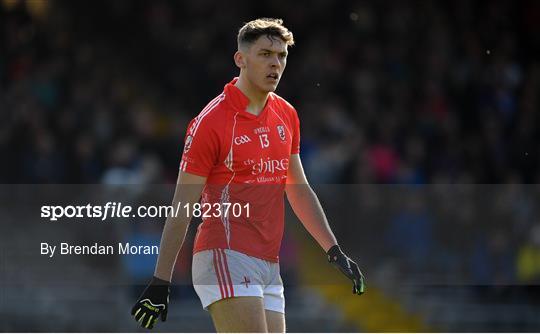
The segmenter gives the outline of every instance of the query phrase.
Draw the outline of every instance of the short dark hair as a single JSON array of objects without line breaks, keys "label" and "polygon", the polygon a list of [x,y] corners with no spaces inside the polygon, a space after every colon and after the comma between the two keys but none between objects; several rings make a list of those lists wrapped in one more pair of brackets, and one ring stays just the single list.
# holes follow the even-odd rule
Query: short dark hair
[{"label": "short dark hair", "polygon": [[246,45],[250,45],[256,41],[261,36],[278,37],[289,46],[294,45],[294,40],[292,32],[287,29],[283,24],[283,19],[267,18],[260,18],[255,20],[245,23],[243,27],[239,30],[237,38],[238,46]]}]

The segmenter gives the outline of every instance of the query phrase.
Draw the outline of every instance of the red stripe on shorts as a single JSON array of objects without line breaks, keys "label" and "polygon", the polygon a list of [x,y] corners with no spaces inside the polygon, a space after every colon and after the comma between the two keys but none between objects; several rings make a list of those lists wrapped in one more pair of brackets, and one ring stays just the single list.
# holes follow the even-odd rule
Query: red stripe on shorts
[{"label": "red stripe on shorts", "polygon": [[234,290],[232,281],[228,265],[226,254],[224,250],[220,250],[223,254],[224,263],[226,275],[227,278],[228,276],[230,290],[231,294],[231,297],[234,297]]},{"label": "red stripe on shorts", "polygon": [[216,274],[220,291],[222,300],[224,298],[225,298],[223,285],[220,272],[218,267],[217,256],[217,252],[214,248],[213,251],[213,261],[214,267]]},{"label": "red stripe on shorts", "polygon": [[227,298],[232,297],[230,292],[227,286],[228,282],[227,281],[227,277],[226,277],[224,268],[223,263],[222,254],[221,249],[217,249],[218,266],[220,270],[220,273],[223,284],[223,288],[225,292],[225,297]]}]

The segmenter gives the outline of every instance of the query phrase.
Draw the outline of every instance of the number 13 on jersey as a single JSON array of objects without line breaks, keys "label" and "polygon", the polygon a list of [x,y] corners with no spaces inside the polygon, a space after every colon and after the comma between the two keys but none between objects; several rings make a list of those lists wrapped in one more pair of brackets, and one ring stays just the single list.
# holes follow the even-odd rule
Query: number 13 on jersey
[{"label": "number 13 on jersey", "polygon": [[269,143],[268,136],[267,134],[261,134],[259,135],[260,143],[262,148],[265,148],[269,147]]}]

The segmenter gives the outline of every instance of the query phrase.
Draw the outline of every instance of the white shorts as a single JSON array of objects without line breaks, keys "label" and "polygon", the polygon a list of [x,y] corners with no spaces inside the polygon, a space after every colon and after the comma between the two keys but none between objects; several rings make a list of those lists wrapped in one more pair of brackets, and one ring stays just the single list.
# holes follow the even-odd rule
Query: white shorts
[{"label": "white shorts", "polygon": [[284,290],[279,268],[279,263],[274,263],[257,258],[229,249],[214,249],[197,252],[193,257],[192,274],[194,288],[200,299],[204,310],[213,303],[222,299],[243,296],[253,296],[263,298],[265,309],[282,313],[285,312]]}]

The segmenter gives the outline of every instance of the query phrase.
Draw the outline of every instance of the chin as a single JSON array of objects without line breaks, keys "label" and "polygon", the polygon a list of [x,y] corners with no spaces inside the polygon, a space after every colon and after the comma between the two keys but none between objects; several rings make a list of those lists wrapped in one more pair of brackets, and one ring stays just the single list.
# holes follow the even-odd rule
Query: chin
[{"label": "chin", "polygon": [[266,91],[269,93],[271,92],[275,92],[278,86],[278,83],[274,84],[276,85],[268,85],[265,90]]},{"label": "chin", "polygon": [[259,90],[264,93],[266,93],[275,92],[277,85],[276,86],[270,85],[261,85],[263,86],[259,86]]}]

